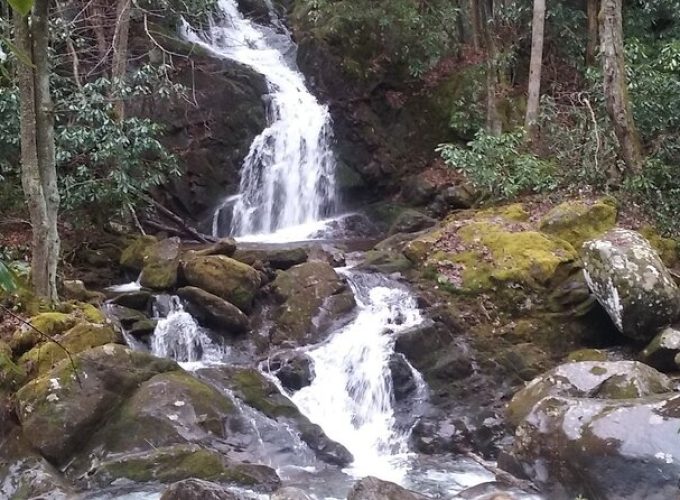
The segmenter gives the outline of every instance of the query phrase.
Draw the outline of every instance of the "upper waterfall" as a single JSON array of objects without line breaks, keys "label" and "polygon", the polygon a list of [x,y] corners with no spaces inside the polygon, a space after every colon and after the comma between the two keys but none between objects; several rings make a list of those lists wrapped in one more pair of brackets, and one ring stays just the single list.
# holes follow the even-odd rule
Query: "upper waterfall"
[{"label": "upper waterfall", "polygon": [[296,46],[285,28],[261,26],[247,19],[239,12],[236,0],[219,0],[221,16],[205,31],[200,34],[187,29],[186,37],[222,57],[229,58],[252,68],[266,77],[269,93],[267,102],[268,126],[253,142],[243,164],[238,197],[232,197],[233,207],[232,223],[229,229],[214,225],[214,232],[222,234],[229,233],[237,236],[272,233],[277,230],[316,221],[331,213],[335,206],[335,159],[331,148],[332,132],[328,108],[319,103],[306,87],[303,75],[297,69],[295,63]]}]

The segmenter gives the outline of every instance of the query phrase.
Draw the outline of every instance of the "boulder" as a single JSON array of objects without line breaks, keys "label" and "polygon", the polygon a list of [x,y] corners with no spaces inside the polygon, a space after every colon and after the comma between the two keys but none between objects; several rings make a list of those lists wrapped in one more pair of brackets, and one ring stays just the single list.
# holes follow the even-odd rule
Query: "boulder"
[{"label": "boulder", "polygon": [[120,265],[125,268],[137,272],[141,272],[144,266],[149,250],[158,240],[153,236],[144,235],[135,238],[122,252],[120,258]]},{"label": "boulder", "polygon": [[242,497],[225,489],[219,484],[193,478],[177,482],[169,486],[162,494],[160,500],[242,500]]},{"label": "boulder", "polygon": [[55,464],[65,464],[76,449],[84,444],[83,438],[99,426],[102,420],[116,409],[118,405],[144,381],[159,373],[179,369],[175,362],[157,358],[145,353],[133,351],[121,345],[109,344],[87,350],[74,356],[76,372],[68,360],[64,360],[46,374],[28,383],[17,392],[17,415],[21,423],[26,437],[33,447]]},{"label": "boulder", "polygon": [[237,251],[234,256],[235,259],[252,266],[258,261],[274,269],[286,270],[296,265],[306,262],[309,257],[309,252],[307,248],[301,247],[285,248],[274,247],[270,248],[244,248]]},{"label": "boulder", "polygon": [[464,183],[460,183],[445,188],[439,191],[432,202],[428,206],[428,212],[437,217],[444,216],[454,210],[467,209],[473,206],[479,195],[471,185]]},{"label": "boulder", "polygon": [[[12,351],[8,344],[3,341],[0,341],[0,393],[2,393],[2,388],[11,391],[17,390],[25,382],[27,374],[25,368],[16,364],[12,357]],[[0,414],[0,420],[2,417]]]},{"label": "boulder", "polygon": [[616,228],[600,238],[586,242],[583,247],[583,257],[585,277],[594,295],[607,312],[618,329],[626,336],[639,341],[649,341],[663,327],[673,322],[680,313],[680,297],[677,286],[668,270],[650,244],[637,232]]},{"label": "boulder", "polygon": [[124,306],[113,304],[109,304],[106,308],[107,314],[116,321],[125,329],[132,327],[132,325],[138,322],[148,320],[148,316],[144,313],[136,309],[132,309]]},{"label": "boulder", "polygon": [[274,320],[275,324],[271,337],[275,344],[290,342],[297,346],[320,341],[335,321],[353,309],[355,305],[353,294],[345,282],[328,263],[320,261],[310,261],[293,267],[286,271],[279,271],[272,285],[272,290],[281,304],[275,312]]},{"label": "boulder", "polygon": [[539,227],[542,232],[549,233],[569,242],[574,248],[579,249],[586,241],[600,236],[613,228],[616,224],[617,212],[616,200],[609,197],[597,200],[571,200],[555,206],[543,216],[539,223]]},{"label": "boulder", "polygon": [[434,226],[437,222],[436,220],[418,211],[411,209],[406,209],[399,215],[390,228],[389,233],[391,235],[398,233],[414,233]]},{"label": "boulder", "polygon": [[128,308],[144,311],[147,309],[151,298],[151,293],[140,289],[139,291],[123,293],[110,300],[111,304],[119,305]]},{"label": "boulder", "polygon": [[115,343],[123,344],[123,336],[110,325],[96,325],[88,323],[80,323],[62,334],[53,336],[54,342],[43,342],[22,355],[19,359],[19,364],[28,372],[42,375],[63,360],[67,359],[69,354],[72,356],[94,347]]},{"label": "boulder", "polygon": [[198,321],[202,325],[220,330],[225,329],[228,333],[239,334],[250,331],[250,323],[248,317],[238,308],[225,300],[202,289],[190,286],[181,288],[176,292],[181,298],[187,302],[187,309]]},{"label": "boulder", "polygon": [[297,488],[291,487],[284,487],[277,490],[271,495],[270,500],[312,500],[312,498],[303,491]]},{"label": "boulder", "polygon": [[271,357],[266,366],[267,370],[275,375],[280,381],[282,386],[289,391],[293,392],[310,385],[314,378],[313,362],[311,358],[301,351],[292,350],[277,353]]},{"label": "boulder", "polygon": [[413,263],[400,252],[396,252],[387,250],[370,250],[363,255],[364,259],[357,267],[360,269],[388,274],[404,272],[413,267]]},{"label": "boulder", "polygon": [[348,495],[346,500],[427,500],[428,497],[406,489],[394,483],[384,481],[374,477],[369,476],[355,483]]},{"label": "boulder", "polygon": [[50,312],[46,313],[42,313],[29,319],[30,326],[24,325],[15,331],[8,343],[12,351],[16,355],[20,355],[29,350],[44,339],[41,333],[51,337],[63,333],[73,327],[79,321],[76,317],[70,314],[55,312]]},{"label": "boulder", "polygon": [[680,472],[680,441],[677,436],[680,425],[680,395],[670,394],[637,399],[593,399],[572,397],[550,396],[540,400],[517,428],[514,443],[507,454],[500,457],[499,463],[502,467],[520,471],[541,486],[548,498],[573,498],[580,495],[589,498],[612,500],[623,498],[668,499],[677,497]]},{"label": "boulder", "polygon": [[169,239],[162,240],[152,245],[147,249],[143,267],[140,277],[140,284],[144,287],[156,290],[163,290],[172,288],[177,281],[177,277],[180,257],[180,240],[177,236]]},{"label": "boulder", "polygon": [[253,300],[261,284],[260,274],[250,266],[225,256],[219,255],[198,257],[189,260],[185,263],[183,269],[185,278],[189,285],[197,287],[228,301],[243,311],[248,312],[251,308]]},{"label": "boulder", "polygon": [[398,402],[406,399],[416,391],[418,386],[411,367],[405,357],[399,353],[393,353],[390,358],[388,365],[392,380],[392,385],[394,398]]},{"label": "boulder", "polygon": [[105,295],[100,292],[96,292],[88,290],[82,280],[64,280],[62,283],[62,291],[61,296],[66,299],[79,301],[87,303],[100,304],[105,300]]},{"label": "boulder", "polygon": [[640,356],[643,362],[661,371],[677,371],[680,367],[677,356],[680,354],[680,331],[675,327],[667,327],[657,334],[647,347],[643,350]]},{"label": "boulder", "polygon": [[319,459],[334,465],[344,466],[350,463],[353,459],[352,455],[344,446],[329,439],[318,425],[312,423],[299,410],[291,400],[282,394],[273,382],[269,380],[256,369],[225,367],[220,369],[209,369],[199,372],[201,376],[230,390],[247,405],[259,411],[269,418],[295,429],[299,434],[301,440],[306,443]]},{"label": "boulder", "polygon": [[534,379],[514,396],[508,405],[507,416],[510,423],[515,426],[519,425],[527,416],[538,402],[547,396],[565,396],[582,398],[623,399],[637,398],[674,391],[674,385],[669,378],[644,364],[632,361],[600,362],[584,361],[563,364]]},{"label": "boulder", "polygon": [[237,247],[236,242],[233,238],[227,237],[226,238],[222,238],[205,248],[190,251],[192,257],[215,255],[223,255],[228,257],[232,257],[236,251]]},{"label": "boulder", "polygon": [[159,320],[151,319],[145,319],[137,321],[130,326],[126,331],[129,334],[136,338],[140,338],[151,335],[153,334],[155,330]]},{"label": "boulder", "polygon": [[121,457],[114,457],[99,464],[92,479],[102,486],[123,479],[135,482],[174,482],[192,478],[210,481],[219,481],[262,491],[274,491],[280,484],[280,479],[274,470],[264,465],[231,461],[225,454],[205,448],[195,444],[187,444],[159,448]]}]

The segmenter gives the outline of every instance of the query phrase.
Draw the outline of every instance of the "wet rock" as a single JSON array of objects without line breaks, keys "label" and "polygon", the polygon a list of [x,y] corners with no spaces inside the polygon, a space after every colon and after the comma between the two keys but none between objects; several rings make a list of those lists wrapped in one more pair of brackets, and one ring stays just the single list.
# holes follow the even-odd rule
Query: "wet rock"
[{"label": "wet rock", "polygon": [[140,284],[144,287],[156,290],[163,290],[172,288],[176,284],[178,271],[180,255],[180,240],[176,237],[160,241],[148,247],[142,271],[140,277]]},{"label": "wet rock", "polygon": [[268,362],[267,369],[279,379],[283,387],[292,392],[299,390],[304,387],[309,386],[314,379],[313,362],[309,356],[302,352],[293,350],[279,353],[273,356]]},{"label": "wet rock", "polygon": [[586,242],[583,247],[584,272],[589,285],[594,294],[605,309],[618,329],[626,336],[636,340],[650,340],[663,327],[673,322],[680,314],[680,297],[677,286],[669,272],[649,243],[637,232],[621,229],[616,229],[597,239]]},{"label": "wet rock", "polygon": [[308,249],[301,247],[295,247],[291,248],[263,248],[239,249],[234,256],[235,259],[252,266],[258,261],[274,269],[286,270],[298,264],[305,263],[308,259]]},{"label": "wet rock", "polygon": [[123,338],[119,331],[114,330],[110,325],[96,325],[88,323],[80,323],[64,333],[51,337],[60,344],[53,342],[46,342],[38,345],[22,355],[19,359],[19,364],[28,372],[42,375],[63,360],[67,359],[69,353],[72,356],[94,347],[115,343],[122,344]]},{"label": "wet rock", "polygon": [[119,305],[128,308],[144,311],[147,309],[151,296],[150,292],[139,290],[141,291],[130,292],[119,295],[110,300],[111,304]]},{"label": "wet rock", "polygon": [[63,361],[45,375],[28,383],[17,392],[17,413],[26,437],[33,447],[55,464],[64,464],[78,447],[83,445],[83,437],[90,433],[142,382],[161,372],[180,369],[173,361],[153,357],[145,353],[132,351],[122,345],[108,344],[74,355],[74,361],[78,371],[74,372],[68,360]]},{"label": "wet rock", "polygon": [[550,488],[563,492],[554,498],[572,498],[578,495],[609,500],[623,498],[668,499],[677,497],[680,472],[680,440],[676,437],[680,426],[680,395],[672,394],[636,399],[593,399],[551,396],[540,400],[518,427],[513,445],[498,464],[505,468],[519,468],[533,481],[544,486],[547,496],[552,498]]},{"label": "wet rock", "polygon": [[395,352],[390,358],[388,365],[391,374],[394,398],[398,402],[407,399],[417,390],[417,384],[412,370],[404,355]]},{"label": "wet rock", "polygon": [[225,329],[228,333],[239,334],[250,331],[250,323],[248,318],[240,309],[219,297],[199,288],[193,287],[183,287],[178,290],[177,294],[188,303],[188,311],[203,325],[221,330]]},{"label": "wet rock", "polygon": [[274,492],[271,496],[271,500],[312,500],[310,496],[303,491],[297,488],[291,487],[283,487]]},{"label": "wet rock", "polygon": [[162,494],[160,500],[242,500],[242,497],[225,489],[219,484],[192,478],[175,483],[169,486]]},{"label": "wet rock", "polygon": [[14,354],[19,355],[29,350],[44,339],[38,331],[47,336],[54,336],[63,333],[74,326],[79,321],[76,317],[70,314],[55,312],[43,313],[33,317],[28,321],[34,328],[27,325],[22,326],[14,332],[8,343]]},{"label": "wet rock", "polygon": [[539,227],[542,232],[552,234],[569,242],[575,249],[580,249],[584,242],[602,235],[613,228],[616,223],[617,211],[616,200],[609,197],[594,201],[588,201],[570,200],[551,209],[539,222]]},{"label": "wet rock", "polygon": [[151,335],[153,334],[158,323],[158,321],[153,319],[144,319],[146,320],[141,320],[134,323],[127,329],[127,333],[133,336],[133,337],[140,338]]},{"label": "wet rock", "polygon": [[547,396],[564,396],[584,398],[617,399],[639,398],[650,395],[668,393],[675,387],[669,378],[650,367],[641,363],[632,361],[600,362],[583,361],[563,364],[536,378],[514,396],[508,406],[507,413],[509,422],[515,426],[520,424],[529,414],[537,403]]},{"label": "wet rock", "polygon": [[318,425],[312,423],[299,410],[292,401],[280,392],[276,385],[255,369],[224,367],[219,370],[213,369],[203,370],[199,373],[206,379],[223,385],[233,391],[235,396],[251,407],[257,410],[272,419],[290,426],[298,431],[302,441],[306,443],[319,459],[331,464],[342,466],[349,464],[353,459],[352,455],[344,446],[329,439]]},{"label": "wet rock", "polygon": [[680,366],[677,362],[677,357],[680,352],[680,331],[674,327],[667,327],[659,333],[641,353],[641,360],[645,363],[661,371],[676,371]]},{"label": "wet rock", "polygon": [[434,226],[437,222],[436,220],[420,212],[411,209],[407,209],[400,214],[392,225],[389,231],[391,235],[398,233],[414,233]]},{"label": "wet rock", "polygon": [[218,255],[223,255],[229,257],[233,256],[237,249],[236,241],[232,238],[226,237],[228,238],[222,238],[205,248],[197,250],[192,250],[186,254],[191,257]]},{"label": "wet rock", "polygon": [[230,483],[262,491],[273,491],[279,486],[280,480],[275,471],[269,467],[263,465],[237,462],[231,460],[224,454],[193,444],[186,444],[159,448],[121,457],[114,457],[99,464],[92,478],[97,484],[108,485],[118,479],[125,479],[136,482],[174,482],[192,478],[204,480]]},{"label": "wet rock", "polygon": [[197,287],[228,301],[243,311],[248,312],[251,308],[253,300],[261,284],[260,274],[250,266],[225,256],[201,256],[188,260],[183,267],[184,275],[189,285]]},{"label": "wet rock", "polygon": [[107,307],[107,313],[118,321],[122,327],[126,329],[130,327],[135,323],[139,321],[144,321],[148,319],[147,315],[139,310],[119,305],[113,304]]},{"label": "wet rock", "polygon": [[132,271],[141,272],[144,266],[145,260],[151,247],[158,241],[154,236],[139,236],[132,241],[122,252],[120,258],[120,265],[123,267]]},{"label": "wet rock", "polygon": [[105,299],[105,295],[100,292],[96,292],[88,290],[82,280],[64,280],[62,283],[62,293],[59,295],[67,299],[96,304],[101,304]]},{"label": "wet rock", "polygon": [[296,346],[320,341],[334,322],[353,309],[355,305],[353,294],[345,282],[328,263],[317,261],[311,261],[293,267],[286,271],[279,271],[272,285],[272,290],[281,304],[274,314],[275,327],[271,335],[272,341],[276,344],[291,342]]},{"label": "wet rock", "polygon": [[468,500],[520,500],[535,492],[522,491],[515,488],[511,488],[499,482],[487,482],[466,489],[462,491],[454,498]]},{"label": "wet rock", "polygon": [[356,267],[360,269],[388,274],[403,272],[411,268],[414,264],[400,252],[395,252],[383,250],[370,250],[364,254],[364,261]]},{"label": "wet rock", "polygon": [[327,245],[319,245],[309,248],[309,260],[318,260],[326,262],[334,267],[342,267],[346,265],[346,261],[345,254],[340,249]]},{"label": "wet rock", "polygon": [[367,477],[355,483],[347,498],[349,500],[426,500],[428,497],[406,489],[396,484],[378,479],[374,477]]}]

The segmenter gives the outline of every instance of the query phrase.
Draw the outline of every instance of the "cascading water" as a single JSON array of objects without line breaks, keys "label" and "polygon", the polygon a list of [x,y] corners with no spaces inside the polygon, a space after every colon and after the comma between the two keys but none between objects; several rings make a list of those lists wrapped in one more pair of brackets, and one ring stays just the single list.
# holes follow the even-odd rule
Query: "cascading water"
[{"label": "cascading water", "polygon": [[351,472],[358,476],[372,475],[391,481],[402,482],[408,470],[407,451],[408,430],[400,430],[396,424],[392,380],[389,365],[396,333],[417,325],[423,321],[415,299],[408,291],[383,276],[344,271],[356,297],[359,311],[355,320],[334,334],[328,342],[308,352],[317,368],[316,376],[311,385],[297,392],[292,398],[303,413],[323,427],[328,436],[346,446],[355,457]]},{"label": "cascading water", "polygon": [[[332,132],[328,109],[319,103],[306,87],[303,75],[296,69],[294,60],[295,46],[288,32],[280,26],[274,28],[255,24],[240,13],[235,0],[218,0],[223,15],[210,29],[200,34],[187,29],[185,35],[191,41],[200,44],[215,54],[249,66],[264,76],[268,85],[268,126],[253,142],[242,168],[239,194],[220,207],[215,217],[214,231],[219,235],[227,232],[237,236],[272,233],[277,230],[321,220],[335,209],[335,161],[331,146]],[[219,227],[219,211],[229,204],[233,204],[231,231]]]}]

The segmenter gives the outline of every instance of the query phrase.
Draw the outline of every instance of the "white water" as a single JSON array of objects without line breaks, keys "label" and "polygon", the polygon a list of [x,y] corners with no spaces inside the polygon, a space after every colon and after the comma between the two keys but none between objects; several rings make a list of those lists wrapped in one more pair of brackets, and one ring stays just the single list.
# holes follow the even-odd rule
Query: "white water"
[{"label": "white water", "polygon": [[358,477],[370,475],[402,484],[408,469],[408,432],[398,430],[396,426],[391,376],[388,365],[392,353],[395,336],[398,332],[417,325],[423,321],[415,299],[407,290],[397,287],[391,282],[366,285],[360,281],[353,281],[351,273],[347,273],[354,291],[359,310],[356,319],[334,334],[328,342],[307,353],[314,359],[316,376],[311,385],[295,393],[292,399],[306,416],[321,426],[330,438],[344,444],[356,458],[348,472]]},{"label": "white water", "polygon": [[317,221],[333,211],[335,203],[335,160],[331,148],[332,133],[328,108],[319,103],[306,87],[303,75],[296,69],[294,60],[295,46],[289,34],[279,26],[278,30],[253,23],[240,13],[235,0],[219,0],[222,17],[208,30],[200,35],[188,29],[184,36],[221,56],[249,66],[264,76],[268,86],[268,126],[253,142],[242,167],[239,195],[226,200],[219,209],[233,202],[232,226],[230,232],[219,227],[219,212],[215,217],[214,231],[218,234],[228,233],[239,236],[271,233],[280,229]]}]

